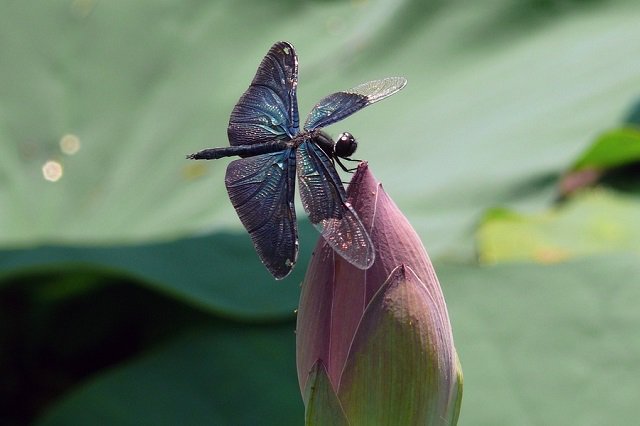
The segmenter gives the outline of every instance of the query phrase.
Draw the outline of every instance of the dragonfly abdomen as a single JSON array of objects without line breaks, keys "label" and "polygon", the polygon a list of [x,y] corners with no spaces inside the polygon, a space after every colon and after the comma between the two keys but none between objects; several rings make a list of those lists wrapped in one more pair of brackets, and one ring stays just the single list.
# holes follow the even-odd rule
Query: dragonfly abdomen
[{"label": "dragonfly abdomen", "polygon": [[225,157],[237,156],[244,157],[249,157],[269,153],[281,151],[289,147],[292,144],[288,141],[275,140],[273,141],[257,144],[231,146],[225,147],[204,149],[193,154],[188,155],[186,159],[202,159],[206,160],[219,159]]}]

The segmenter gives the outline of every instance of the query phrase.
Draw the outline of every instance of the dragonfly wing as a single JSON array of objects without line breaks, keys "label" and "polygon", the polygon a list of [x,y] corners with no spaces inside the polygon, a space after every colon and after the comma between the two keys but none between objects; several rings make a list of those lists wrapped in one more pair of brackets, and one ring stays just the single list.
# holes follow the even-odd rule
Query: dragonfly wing
[{"label": "dragonfly wing", "polygon": [[296,93],[298,74],[298,59],[294,48],[289,42],[279,42],[273,45],[260,64],[250,86],[240,99],[232,111],[228,127],[228,137],[231,145],[244,145],[261,143],[277,139],[290,139],[299,132],[299,123]]},{"label": "dragonfly wing", "polygon": [[309,141],[304,141],[296,151],[296,159],[300,194],[302,203],[311,221],[331,247],[340,255],[349,262],[360,269],[367,269],[372,265],[375,255],[374,248],[368,233],[354,210],[348,201],[344,188],[331,160],[323,150],[315,144]]},{"label": "dragonfly wing", "polygon": [[316,104],[308,115],[304,126],[305,130],[312,130],[325,127],[343,119],[365,107],[381,100],[394,94],[403,88],[408,81],[402,77],[391,77],[383,79],[371,81],[364,83],[349,90],[334,93],[325,97]]},{"label": "dragonfly wing", "polygon": [[225,179],[225,184],[231,201],[242,223],[250,235],[259,256],[263,263],[276,279],[282,279],[289,274],[297,259],[298,249],[297,229],[294,204],[295,170],[295,153],[291,148],[283,151],[234,160],[228,166]]}]

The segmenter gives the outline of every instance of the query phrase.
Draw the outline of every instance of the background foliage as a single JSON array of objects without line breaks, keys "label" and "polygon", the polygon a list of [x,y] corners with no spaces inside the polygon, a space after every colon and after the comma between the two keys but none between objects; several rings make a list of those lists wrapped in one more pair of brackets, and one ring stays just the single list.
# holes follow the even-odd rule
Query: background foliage
[{"label": "background foliage", "polygon": [[[290,279],[275,283],[260,264],[226,197],[223,181],[225,160],[204,164],[186,162],[183,155],[205,147],[225,145],[227,117],[270,45],[279,39],[294,42],[300,57],[299,101],[302,114],[326,94],[383,76],[404,75],[410,82],[405,91],[328,129],[335,134],[348,129],[360,140],[359,157],[367,159],[377,177],[417,229],[435,263],[447,299],[466,382],[460,424],[630,424],[637,418],[640,303],[638,145],[640,66],[640,8],[635,1],[521,0],[452,1],[428,0],[135,1],[59,0],[44,2],[5,1],[0,7],[0,378],[0,419],[3,424],[84,425],[99,419],[103,424],[301,424],[303,409],[295,377],[294,316],[302,276],[317,236],[307,223],[301,222],[301,259]],[[48,160],[62,165],[62,177],[54,183],[44,179],[42,167]],[[578,178],[571,191],[559,191],[560,179]]]}]

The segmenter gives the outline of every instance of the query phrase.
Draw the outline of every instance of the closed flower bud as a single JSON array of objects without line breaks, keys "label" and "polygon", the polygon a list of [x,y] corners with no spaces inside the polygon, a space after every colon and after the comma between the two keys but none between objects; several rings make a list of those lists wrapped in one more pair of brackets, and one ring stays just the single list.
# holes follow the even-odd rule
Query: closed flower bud
[{"label": "closed flower bud", "polygon": [[367,270],[357,269],[339,256],[321,239],[316,247],[302,287],[297,326],[297,362],[299,382],[306,409],[306,424],[393,425],[456,425],[462,394],[462,374],[455,350],[445,302],[434,269],[418,236],[407,220],[370,172],[366,163],[361,163],[354,175],[348,190],[349,199],[369,233],[376,250],[374,264]]}]

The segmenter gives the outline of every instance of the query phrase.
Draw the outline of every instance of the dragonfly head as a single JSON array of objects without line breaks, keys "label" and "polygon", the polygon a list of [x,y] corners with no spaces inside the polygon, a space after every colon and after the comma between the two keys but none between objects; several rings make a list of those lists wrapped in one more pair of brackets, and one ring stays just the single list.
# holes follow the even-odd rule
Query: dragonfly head
[{"label": "dragonfly head", "polygon": [[335,142],[331,138],[328,134],[321,130],[316,130],[313,135],[312,140],[331,158],[339,157],[344,158],[348,158],[356,151],[357,143],[354,137],[350,133],[346,132],[342,133]]},{"label": "dragonfly head", "polygon": [[357,148],[357,142],[353,136],[353,135],[348,132],[343,132],[339,137],[335,143],[334,147],[334,151],[335,155],[342,158],[346,158],[351,156],[355,152]]}]

